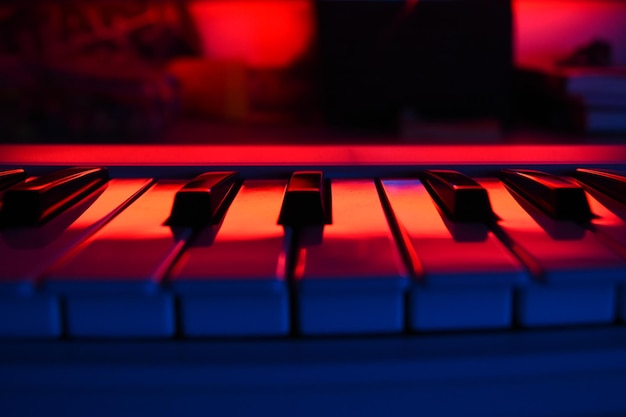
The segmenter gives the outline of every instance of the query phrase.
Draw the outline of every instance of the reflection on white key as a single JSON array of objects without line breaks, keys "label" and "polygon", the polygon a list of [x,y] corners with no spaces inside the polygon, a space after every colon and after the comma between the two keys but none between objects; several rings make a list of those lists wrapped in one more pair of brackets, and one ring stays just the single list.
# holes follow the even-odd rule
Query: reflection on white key
[{"label": "reflection on white key", "polygon": [[404,298],[408,280],[407,273],[402,263],[381,205],[374,182],[370,180],[338,180],[332,182],[332,224],[324,227],[321,243],[305,244],[302,248],[296,279],[298,303],[299,329],[304,334],[332,334],[398,332],[404,329]]},{"label": "reflection on white key", "polygon": [[95,193],[42,225],[30,227],[9,228],[0,230],[0,304],[0,316],[5,317],[0,322],[0,336],[58,336],[61,332],[60,314],[57,297],[37,291],[35,285],[45,270],[114,216],[130,199],[149,185],[150,181],[145,179],[118,179],[109,181],[105,189]]},{"label": "reflection on white key", "polygon": [[494,328],[511,326],[512,321],[512,306],[514,286],[527,281],[527,276],[522,265],[482,223],[446,223],[421,181],[413,180],[385,180],[383,185],[395,217],[408,236],[416,257],[415,271],[419,274],[410,291],[408,308],[411,328],[420,330]]},{"label": "reflection on white key", "polygon": [[188,336],[223,336],[280,335],[289,332],[289,305],[285,277],[286,241],[283,227],[277,224],[286,181],[273,181],[251,180],[245,182],[230,206],[221,227],[205,229],[178,261],[169,277],[173,290],[179,294],[183,333]]},{"label": "reflection on white key", "polygon": [[540,270],[541,279],[521,288],[518,295],[517,318],[520,323],[527,326],[613,322],[615,318],[616,283],[626,281],[626,262],[616,253],[601,243],[594,234],[572,222],[552,220],[542,213],[529,207],[527,211],[520,205],[502,183],[496,180],[479,181],[488,191],[495,214],[500,218],[498,225],[506,234],[530,256]]},{"label": "reflection on white key", "polygon": [[47,290],[64,295],[66,303],[68,333],[73,336],[133,337],[138,336],[168,336],[173,334],[175,329],[174,311],[172,295],[160,291],[161,279],[171,263],[179,253],[190,234],[190,229],[182,229],[180,236],[165,224],[170,212],[176,191],[183,186],[185,182],[175,181],[160,181],[83,244],[78,252],[57,266],[44,277],[44,285]]}]

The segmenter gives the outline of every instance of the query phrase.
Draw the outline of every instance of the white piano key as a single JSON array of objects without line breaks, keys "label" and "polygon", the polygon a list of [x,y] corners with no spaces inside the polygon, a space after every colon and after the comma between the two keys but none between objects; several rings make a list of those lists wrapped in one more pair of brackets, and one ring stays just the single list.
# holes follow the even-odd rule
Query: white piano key
[{"label": "white piano key", "polygon": [[[587,196],[591,210],[594,216],[591,222],[592,230],[598,233],[600,238],[605,238],[604,242],[613,247],[617,247],[621,254],[626,257],[626,206],[596,192],[588,192]],[[622,321],[626,321],[626,285],[621,285],[619,290],[618,303],[618,316]]]},{"label": "white piano key", "polygon": [[277,224],[286,182],[282,181],[249,180],[245,182],[230,206],[221,227],[206,228],[180,258],[170,274],[169,281],[174,291],[179,294],[182,330],[186,336],[230,336],[281,335],[289,332],[289,298],[285,280],[286,266],[286,239],[283,227]]},{"label": "white piano key", "polygon": [[520,324],[528,326],[582,324],[591,323],[609,323],[615,320],[616,304],[615,305],[617,283],[626,281],[626,262],[614,251],[602,244],[593,233],[573,222],[554,220],[531,206],[522,207],[500,181],[492,179],[479,181],[488,191],[495,214],[499,217],[498,226],[512,241],[515,246],[519,246],[537,269],[539,277],[527,286],[521,287],[518,294],[516,316]]},{"label": "white piano key", "polygon": [[61,332],[61,321],[57,297],[37,290],[36,283],[46,270],[117,214],[129,201],[149,185],[150,179],[120,179],[108,181],[106,187],[66,210],[45,224],[29,227],[0,229],[0,308],[0,316],[7,318],[0,321],[0,336],[8,337],[47,336],[58,336]]},{"label": "white piano key", "polygon": [[414,252],[413,269],[419,274],[410,289],[408,312],[411,328],[418,330],[497,328],[507,327],[512,324],[514,287],[529,280],[524,267],[489,230],[484,223],[453,223],[444,218],[422,183],[417,180],[384,180],[383,187],[395,217],[408,238],[408,244]]},{"label": "white piano key", "polygon": [[166,225],[176,191],[185,184],[181,181],[159,181],[104,227],[87,240],[73,256],[69,257],[45,275],[43,283],[46,290],[63,296],[66,308],[67,332],[70,336],[101,337],[141,337],[170,336],[175,332],[174,303],[172,295],[160,289],[161,281],[166,271],[184,246],[191,233],[191,229],[173,229]]},{"label": "white piano key", "polygon": [[404,330],[404,299],[408,281],[408,274],[402,262],[380,202],[374,182],[370,180],[337,180],[332,183],[332,224],[324,226],[320,243],[306,243],[299,248],[300,257],[296,271],[297,307],[300,331],[304,334],[340,334],[398,332]]}]

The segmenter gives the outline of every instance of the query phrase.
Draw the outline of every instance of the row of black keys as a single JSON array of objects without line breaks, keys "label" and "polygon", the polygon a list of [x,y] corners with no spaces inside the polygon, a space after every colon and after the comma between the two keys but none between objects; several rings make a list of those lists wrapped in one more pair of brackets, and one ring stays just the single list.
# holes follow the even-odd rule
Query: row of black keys
[{"label": "row of black keys", "polygon": [[[21,169],[0,171],[0,191],[3,195],[0,213],[0,223],[5,227],[14,227],[36,225],[46,221],[100,187],[109,180],[106,168],[69,168],[26,181],[26,172]],[[590,220],[592,216],[583,188],[575,182],[550,174],[533,170],[517,170],[508,169],[500,172],[501,181],[554,219],[584,222]],[[187,183],[176,195],[168,223],[175,227],[198,227],[219,222],[240,183],[236,172],[210,172],[200,175]],[[491,208],[487,191],[474,180],[459,172],[448,170],[428,170],[423,173],[423,181],[434,199],[445,214],[453,221],[470,222],[490,222],[494,217]],[[332,223],[331,197],[325,186],[323,175],[320,171],[300,171],[292,175],[287,186],[278,223],[287,226],[319,225]],[[575,175],[577,180],[626,205],[626,176],[617,172],[603,170],[577,169]]]}]

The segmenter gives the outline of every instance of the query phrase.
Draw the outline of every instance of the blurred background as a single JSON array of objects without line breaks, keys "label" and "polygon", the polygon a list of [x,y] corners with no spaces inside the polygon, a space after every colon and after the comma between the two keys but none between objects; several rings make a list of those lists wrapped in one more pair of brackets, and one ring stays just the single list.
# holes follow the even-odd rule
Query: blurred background
[{"label": "blurred background", "polygon": [[626,136],[626,1],[612,0],[202,0],[32,0],[3,2],[0,6],[0,142],[25,143],[213,143],[393,142],[616,141]]}]

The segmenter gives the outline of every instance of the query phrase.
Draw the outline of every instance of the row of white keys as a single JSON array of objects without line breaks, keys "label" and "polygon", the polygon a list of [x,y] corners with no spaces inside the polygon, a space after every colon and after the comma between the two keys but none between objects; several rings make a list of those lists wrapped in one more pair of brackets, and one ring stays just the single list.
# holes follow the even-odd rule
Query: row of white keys
[{"label": "row of white keys", "polygon": [[288,238],[278,222],[286,181],[276,180],[248,180],[243,184],[230,206],[221,227],[211,227],[203,230],[177,262],[169,277],[169,283],[180,299],[180,323],[185,336],[237,336],[284,335],[290,331],[289,306],[289,294],[286,281],[286,269]]},{"label": "row of white keys", "polygon": [[518,199],[497,179],[486,179],[478,182],[488,190],[493,209],[498,218],[497,225],[523,252],[539,270],[539,278],[519,288],[518,293],[516,317],[519,323],[525,326],[600,323],[609,323],[615,321],[616,305],[616,294],[618,283],[626,281],[626,260],[606,245],[587,229],[573,222],[553,220],[542,212]]},{"label": "row of white keys", "polygon": [[62,327],[58,300],[56,296],[38,290],[36,284],[46,270],[114,216],[151,183],[148,179],[115,179],[109,181],[105,187],[43,224],[31,227],[5,228],[0,230],[0,311],[0,336],[21,337],[51,337],[61,335]]},{"label": "row of white keys", "polygon": [[337,180],[332,182],[332,224],[323,226],[321,241],[310,242],[311,234],[315,234],[315,228],[306,229],[300,242],[298,263],[295,274],[295,286],[297,302],[297,314],[299,330],[302,334],[343,334],[401,332],[404,328],[404,296],[408,283],[408,274],[402,262],[379,199],[375,184],[372,180]]},{"label": "row of white keys", "polygon": [[511,326],[513,318],[512,311],[514,287],[527,284],[529,278],[524,267],[491,232],[484,223],[454,223],[447,220],[444,214],[440,211],[422,183],[417,180],[385,180],[382,184],[396,221],[408,237],[406,244],[415,252],[411,260],[418,279],[413,281],[409,294],[408,314],[411,328],[415,330],[437,330],[499,328]]},{"label": "row of white keys", "polygon": [[162,290],[161,281],[167,269],[180,252],[191,235],[191,229],[174,230],[166,224],[176,192],[185,184],[181,181],[159,181],[142,195],[131,205],[81,245],[80,250],[46,273],[43,279],[44,288],[51,293],[61,295],[65,301],[67,334],[71,336],[92,337],[116,337],[133,336],[164,337],[173,335],[176,329],[173,294]]}]

